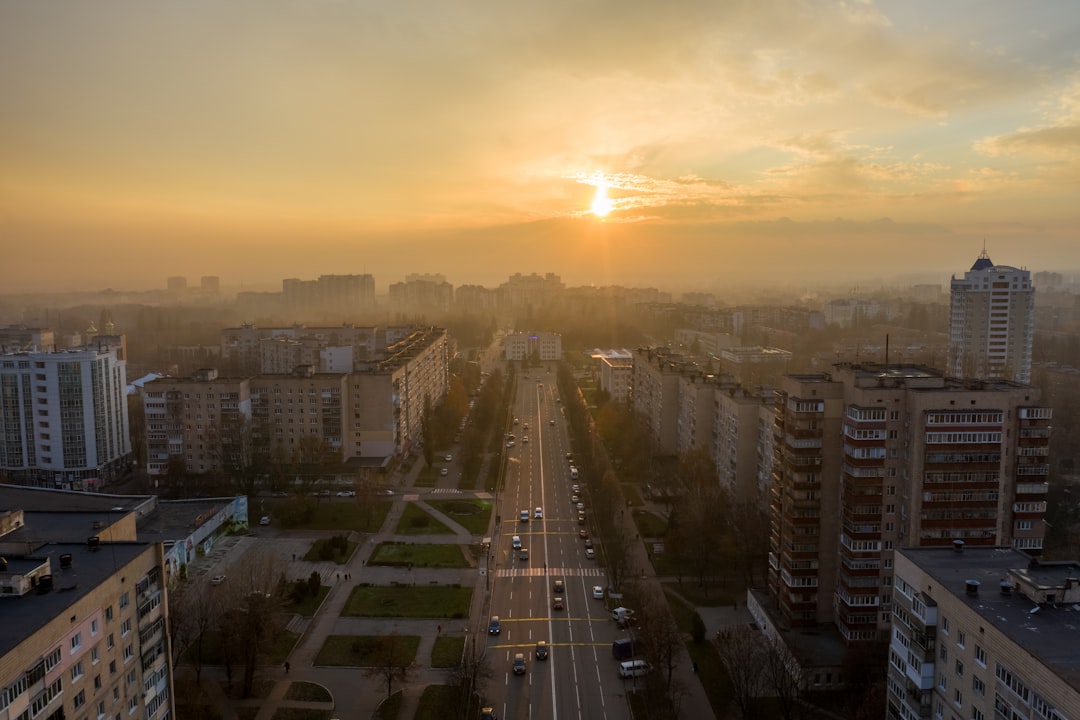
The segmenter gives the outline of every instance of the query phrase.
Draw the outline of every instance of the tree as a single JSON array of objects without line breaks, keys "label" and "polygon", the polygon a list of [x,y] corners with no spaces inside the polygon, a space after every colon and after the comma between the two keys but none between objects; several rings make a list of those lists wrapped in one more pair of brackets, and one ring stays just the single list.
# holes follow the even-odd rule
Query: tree
[{"label": "tree", "polygon": [[748,587],[754,585],[754,571],[756,567],[764,566],[769,548],[770,521],[767,514],[755,502],[737,502],[731,509],[729,535],[733,543],[740,567]]},{"label": "tree", "polygon": [[783,642],[778,637],[768,638],[764,646],[764,668],[763,677],[767,687],[776,698],[784,720],[794,720],[800,707],[804,683],[802,668]]},{"label": "tree", "polygon": [[195,672],[196,685],[201,682],[201,673],[204,663],[204,651],[211,631],[218,623],[218,616],[221,611],[220,603],[215,600],[215,589],[204,579],[200,581],[180,581],[169,594],[169,622],[174,666],[179,665],[182,660],[190,663]]},{"label": "tree", "polygon": [[380,638],[373,653],[373,664],[366,671],[369,676],[383,679],[386,683],[387,697],[391,695],[395,679],[405,681],[412,670],[414,657],[410,649],[397,633],[393,632]]},{"label": "tree", "polygon": [[646,656],[652,666],[660,671],[662,675],[665,695],[669,694],[674,678],[674,672],[684,645],[683,635],[671,612],[670,608],[658,591],[651,586],[641,594],[639,611],[641,618],[638,628],[637,635],[642,639]]},{"label": "tree", "polygon": [[718,634],[716,642],[717,653],[726,670],[731,683],[734,700],[742,718],[747,719],[754,717],[754,699],[763,692],[764,652],[764,638],[759,631],[748,625],[737,625],[722,629]]},{"label": "tree", "polygon": [[243,698],[250,697],[253,689],[256,668],[262,663],[276,639],[284,629],[285,624],[282,609],[281,588],[276,570],[276,559],[268,552],[252,550],[239,562],[232,565],[229,580],[213,589],[222,599],[223,611],[218,615],[221,643],[227,674],[230,679],[233,665],[239,663],[243,672],[242,689]]},{"label": "tree", "polygon": [[222,471],[230,480],[238,493],[244,495],[254,495],[257,491],[258,480],[262,477],[264,468],[262,460],[263,454],[259,449],[260,439],[252,420],[238,413],[222,413],[221,422],[212,428],[211,436],[215,439],[212,451]]}]

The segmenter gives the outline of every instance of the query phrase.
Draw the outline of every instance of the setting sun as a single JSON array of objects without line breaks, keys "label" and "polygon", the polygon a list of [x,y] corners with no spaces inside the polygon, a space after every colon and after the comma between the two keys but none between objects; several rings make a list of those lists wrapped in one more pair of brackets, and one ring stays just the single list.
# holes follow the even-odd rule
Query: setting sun
[{"label": "setting sun", "polygon": [[613,210],[613,202],[607,195],[607,187],[603,184],[599,184],[596,189],[596,193],[592,202],[590,210],[596,217],[605,217]]}]

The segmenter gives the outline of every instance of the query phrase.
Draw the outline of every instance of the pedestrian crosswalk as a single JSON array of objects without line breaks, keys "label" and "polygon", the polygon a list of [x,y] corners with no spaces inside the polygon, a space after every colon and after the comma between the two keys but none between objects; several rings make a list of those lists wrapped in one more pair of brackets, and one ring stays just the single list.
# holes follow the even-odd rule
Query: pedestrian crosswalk
[{"label": "pedestrian crosswalk", "polygon": [[572,568],[554,568],[528,567],[526,568],[509,568],[496,570],[496,577],[538,577],[542,576],[567,577],[573,576],[592,577],[599,577],[604,575],[603,569],[596,567]]},{"label": "pedestrian crosswalk", "polygon": [[430,494],[460,494],[463,492],[459,489],[453,488],[435,488],[430,491],[429,490]]}]

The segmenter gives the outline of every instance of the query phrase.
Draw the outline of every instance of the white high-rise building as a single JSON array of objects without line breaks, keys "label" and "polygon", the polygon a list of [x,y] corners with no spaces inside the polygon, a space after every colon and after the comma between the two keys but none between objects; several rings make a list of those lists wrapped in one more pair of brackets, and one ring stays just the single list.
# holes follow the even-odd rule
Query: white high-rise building
[{"label": "white high-rise building", "polygon": [[0,469],[10,481],[21,484],[81,490],[96,490],[104,483],[121,475],[130,461],[131,449],[126,393],[126,363],[118,357],[118,348],[103,345],[57,352],[29,352],[0,355]]},{"label": "white high-rise building", "polygon": [[1009,266],[995,265],[984,250],[971,268],[962,279],[953,277],[951,283],[950,324],[947,371],[956,378],[1001,379],[1029,383],[1031,374],[1032,341],[1034,330],[1034,291],[1029,271]]}]

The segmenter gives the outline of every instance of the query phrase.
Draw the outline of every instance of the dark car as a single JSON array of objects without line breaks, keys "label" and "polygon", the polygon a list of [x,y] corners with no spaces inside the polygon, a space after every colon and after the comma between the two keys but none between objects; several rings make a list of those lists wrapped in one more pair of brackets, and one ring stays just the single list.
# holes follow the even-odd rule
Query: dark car
[{"label": "dark car", "polygon": [[535,652],[535,656],[537,660],[547,660],[549,650],[547,641],[541,640],[536,643]]},{"label": "dark car", "polygon": [[564,610],[565,608],[564,598],[560,596],[553,597],[552,606],[553,610]]},{"label": "dark car", "polygon": [[480,716],[480,720],[498,720],[494,708],[490,706],[486,706],[481,709]]},{"label": "dark car", "polygon": [[499,635],[501,632],[501,624],[499,616],[493,615],[490,620],[489,625],[489,634],[494,635]]},{"label": "dark car", "polygon": [[523,653],[518,653],[514,655],[513,664],[513,673],[516,675],[522,675],[526,673],[525,657]]}]

